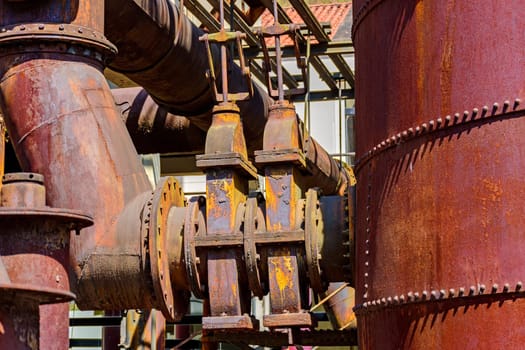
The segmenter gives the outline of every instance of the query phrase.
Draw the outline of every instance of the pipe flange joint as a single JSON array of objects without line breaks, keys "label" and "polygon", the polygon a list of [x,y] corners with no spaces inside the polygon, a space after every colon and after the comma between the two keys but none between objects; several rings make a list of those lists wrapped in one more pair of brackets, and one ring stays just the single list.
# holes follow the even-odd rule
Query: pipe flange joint
[{"label": "pipe flange joint", "polygon": [[[88,55],[100,61],[116,55],[118,49],[102,33],[87,27],[70,24],[36,23],[26,23],[0,27],[0,46],[16,45],[16,51],[35,52],[47,51],[51,49],[54,51],[66,51],[66,53],[84,56]],[[21,42],[25,42],[28,44],[20,47]],[[85,49],[74,48],[75,44]],[[57,43],[62,45],[57,47]],[[63,44],[67,44],[64,49]]]}]

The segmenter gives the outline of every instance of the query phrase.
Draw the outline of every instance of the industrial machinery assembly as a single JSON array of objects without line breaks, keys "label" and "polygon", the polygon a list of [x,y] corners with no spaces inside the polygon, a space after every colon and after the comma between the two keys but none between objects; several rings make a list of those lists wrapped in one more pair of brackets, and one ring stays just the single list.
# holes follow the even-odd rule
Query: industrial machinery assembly
[{"label": "industrial machinery assembly", "polygon": [[[256,346],[358,346],[362,349],[473,349],[518,347],[525,342],[525,330],[520,323],[523,310],[522,195],[525,189],[518,176],[522,158],[524,47],[525,10],[518,2],[499,7],[490,2],[353,0],[353,27],[345,47],[355,47],[356,75],[304,0],[289,0],[303,23],[294,23],[276,0],[248,0],[245,11],[233,1],[207,0],[213,11],[197,1],[143,0],[0,0],[0,175],[0,349],[69,349],[70,301],[81,309],[105,311],[107,315],[127,315],[122,324],[139,338],[105,329],[102,349],[165,349],[165,325],[183,323],[193,297],[203,301],[201,347],[212,350],[225,342],[244,349]],[[311,134],[306,114],[302,121],[293,102],[315,95],[309,83],[311,66],[334,96],[343,97],[342,83],[357,105],[356,162],[351,167],[325,149]],[[205,175],[206,195],[187,197],[175,176],[164,176],[152,187],[138,153],[196,154],[193,166]],[[14,149],[21,172],[4,172],[6,141]],[[270,304],[265,316],[256,318],[251,301],[266,298]],[[317,309],[323,307],[331,329],[319,329]],[[273,15],[273,25],[254,26],[266,9]],[[200,29],[185,15],[189,10],[202,24]],[[295,76],[283,59],[293,57]],[[312,51],[327,56],[324,62]],[[333,75],[326,61],[338,71]]]}]

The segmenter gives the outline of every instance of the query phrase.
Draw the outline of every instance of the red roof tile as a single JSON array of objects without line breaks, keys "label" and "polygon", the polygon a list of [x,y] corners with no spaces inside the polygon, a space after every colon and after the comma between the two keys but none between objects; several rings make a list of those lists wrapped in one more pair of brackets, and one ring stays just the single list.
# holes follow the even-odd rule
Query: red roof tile
[{"label": "red roof tile", "polygon": [[[351,2],[345,3],[323,4],[308,5],[310,8],[313,14],[320,23],[326,22],[330,22],[331,26],[331,30],[330,39],[334,36],[345,19],[350,13],[352,6]],[[290,18],[293,23],[300,24],[305,23],[293,7],[285,7],[284,10]],[[261,17],[261,26],[267,26],[271,25],[275,22],[271,11],[265,10]],[[292,45],[292,41],[288,36],[280,38],[282,45]],[[274,46],[274,42],[273,39],[267,39],[267,46]],[[312,40],[312,44],[317,41]]]}]

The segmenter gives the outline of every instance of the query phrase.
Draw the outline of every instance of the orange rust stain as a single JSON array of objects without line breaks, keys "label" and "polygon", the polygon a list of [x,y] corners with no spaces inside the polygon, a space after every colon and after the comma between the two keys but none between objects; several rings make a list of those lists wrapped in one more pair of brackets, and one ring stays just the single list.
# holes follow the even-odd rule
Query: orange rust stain
[{"label": "orange rust stain", "polygon": [[[272,263],[275,269],[275,276],[280,293],[281,301],[285,301],[285,292],[286,288],[293,290],[294,285],[292,273],[293,271],[291,257],[289,256],[284,256],[277,259],[271,259],[271,263]],[[282,266],[281,262],[284,262],[284,270]]]}]

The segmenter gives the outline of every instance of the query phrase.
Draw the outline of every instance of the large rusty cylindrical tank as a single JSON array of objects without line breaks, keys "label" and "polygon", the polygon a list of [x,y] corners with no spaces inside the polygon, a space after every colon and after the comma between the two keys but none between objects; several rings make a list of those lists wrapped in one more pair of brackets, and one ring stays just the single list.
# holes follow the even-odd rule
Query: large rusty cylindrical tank
[{"label": "large rusty cylindrical tank", "polygon": [[353,38],[356,49],[357,158],[357,284],[356,295],[360,349],[482,349],[521,348],[525,342],[525,329],[522,325],[525,303],[522,281],[525,277],[525,206],[525,182],[520,178],[525,165],[525,112],[523,100],[525,96],[525,7],[517,1],[498,4],[492,1],[404,1],[356,0],[354,4]]}]

